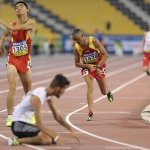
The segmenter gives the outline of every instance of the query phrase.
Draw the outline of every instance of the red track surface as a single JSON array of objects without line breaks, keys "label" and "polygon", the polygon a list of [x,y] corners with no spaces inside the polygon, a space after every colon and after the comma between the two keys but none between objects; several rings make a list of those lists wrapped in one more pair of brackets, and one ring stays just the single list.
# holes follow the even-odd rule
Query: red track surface
[{"label": "red track surface", "polygon": [[[60,114],[66,119],[66,121],[72,125],[80,138],[81,144],[76,143],[67,130],[61,126],[54,120],[52,115],[47,106],[45,105],[42,110],[44,124],[55,131],[60,133],[60,134],[67,142],[67,147],[59,147],[54,144],[49,146],[26,145],[15,147],[6,146],[6,137],[15,137],[11,132],[10,128],[5,127],[5,121],[7,116],[6,107],[6,98],[8,90],[8,85],[6,77],[6,70],[5,65],[7,58],[0,59],[0,124],[0,145],[1,149],[10,150],[27,150],[33,149],[38,150],[66,150],[70,149],[75,150],[122,150],[126,149],[130,150],[135,149],[146,150],[150,149],[150,135],[149,133],[150,125],[142,121],[140,114],[143,109],[149,104],[150,94],[149,89],[150,85],[150,77],[149,77],[142,73],[142,57],[136,57],[130,56],[122,57],[110,56],[107,62],[107,80],[109,88],[114,92],[114,96],[115,98],[113,103],[109,102],[106,97],[101,94],[95,81],[95,88],[94,95],[95,93],[94,115],[94,120],[90,122],[86,121],[88,111],[86,103],[86,86],[82,76],[80,73],[80,69],[74,67],[73,55],[59,55],[52,57],[45,56],[33,57],[32,60],[33,66],[32,70],[33,78],[33,84],[32,89],[42,86],[46,87],[54,76],[59,73],[62,73],[68,77],[71,82],[71,86],[61,98],[56,101],[56,105]],[[15,95],[16,105],[24,94],[20,81],[18,80],[16,96]]]}]

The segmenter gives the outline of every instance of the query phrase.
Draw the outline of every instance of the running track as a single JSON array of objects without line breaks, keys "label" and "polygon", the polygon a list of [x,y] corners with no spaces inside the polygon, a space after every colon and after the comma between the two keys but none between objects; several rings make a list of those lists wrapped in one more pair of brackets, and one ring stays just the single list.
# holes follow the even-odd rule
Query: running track
[{"label": "running track", "polygon": [[[50,146],[24,145],[16,147],[11,147],[6,145],[6,137],[14,137],[9,127],[5,127],[5,120],[7,115],[6,108],[6,98],[8,90],[8,85],[6,77],[6,70],[5,65],[7,58],[5,57],[0,59],[0,130],[0,145],[1,149],[10,150],[49,150],[66,150],[70,149],[75,150],[136,150],[146,150],[150,149],[150,135],[149,133],[150,125],[141,120],[140,112],[149,104],[150,94],[149,95],[150,85],[150,77],[149,77],[142,73],[142,56],[135,57],[131,56],[118,57],[116,56],[110,56],[107,62],[107,80],[109,88],[113,91],[115,99],[113,103],[109,102],[106,97],[101,94],[95,81],[95,89],[94,93],[95,97],[94,112],[94,120],[90,122],[85,121],[87,117],[86,92],[86,86],[80,73],[80,69],[74,67],[73,55],[69,54],[57,55],[52,57],[48,56],[44,56],[32,57],[32,66],[33,84],[32,89],[42,86],[46,87],[57,73],[62,73],[68,77],[71,82],[71,85],[60,99],[56,99],[56,105],[59,112],[66,120],[70,125],[74,127],[76,132],[82,142],[79,144],[74,140],[66,129],[58,124],[53,118],[51,112],[46,105],[43,107],[42,112],[44,124],[48,127],[59,133],[67,142],[66,147],[59,147],[54,144]],[[15,100],[16,98],[16,105],[24,94],[20,81],[18,80]]]}]

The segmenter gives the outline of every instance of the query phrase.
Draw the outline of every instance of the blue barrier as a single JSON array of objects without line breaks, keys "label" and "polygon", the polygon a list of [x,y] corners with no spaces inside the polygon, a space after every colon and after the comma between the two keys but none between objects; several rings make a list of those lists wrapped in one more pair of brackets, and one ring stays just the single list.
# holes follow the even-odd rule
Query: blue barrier
[{"label": "blue barrier", "polygon": [[[106,47],[106,51],[107,50],[109,54],[116,54],[120,55],[127,54],[134,54],[138,52],[140,48],[141,42],[143,37],[141,36],[124,36],[112,35],[108,35],[105,37],[107,45]],[[73,51],[73,45],[71,40],[70,39],[70,35],[63,35],[63,48],[62,52],[67,53],[72,53]]]}]

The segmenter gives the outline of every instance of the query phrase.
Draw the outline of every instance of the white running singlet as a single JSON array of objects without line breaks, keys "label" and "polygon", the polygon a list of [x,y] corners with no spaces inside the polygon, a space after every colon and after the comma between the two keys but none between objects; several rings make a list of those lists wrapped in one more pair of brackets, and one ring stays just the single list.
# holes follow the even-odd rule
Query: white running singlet
[{"label": "white running singlet", "polygon": [[50,96],[47,97],[46,89],[45,87],[42,87],[38,88],[32,91],[29,91],[22,99],[18,105],[17,105],[13,114],[13,121],[12,119],[13,123],[15,121],[20,121],[28,123],[30,122],[30,118],[32,114],[33,115],[34,112],[33,107],[30,101],[31,96],[35,95],[36,96],[40,99],[41,103],[41,105],[45,105],[43,104],[50,99]]},{"label": "white running singlet", "polygon": [[150,31],[148,31],[145,37],[144,51],[145,52],[146,52],[150,53]]}]

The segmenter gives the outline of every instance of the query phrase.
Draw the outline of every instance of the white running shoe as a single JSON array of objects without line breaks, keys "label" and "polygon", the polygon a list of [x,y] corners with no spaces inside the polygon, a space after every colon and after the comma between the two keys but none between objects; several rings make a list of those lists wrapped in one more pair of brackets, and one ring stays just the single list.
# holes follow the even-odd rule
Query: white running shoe
[{"label": "white running shoe", "polygon": [[9,137],[7,140],[7,145],[12,146],[13,144],[13,140]]},{"label": "white running shoe", "polygon": [[9,137],[7,140],[7,145],[11,146],[15,146],[19,145],[19,141],[18,143],[17,139],[13,139]]}]

